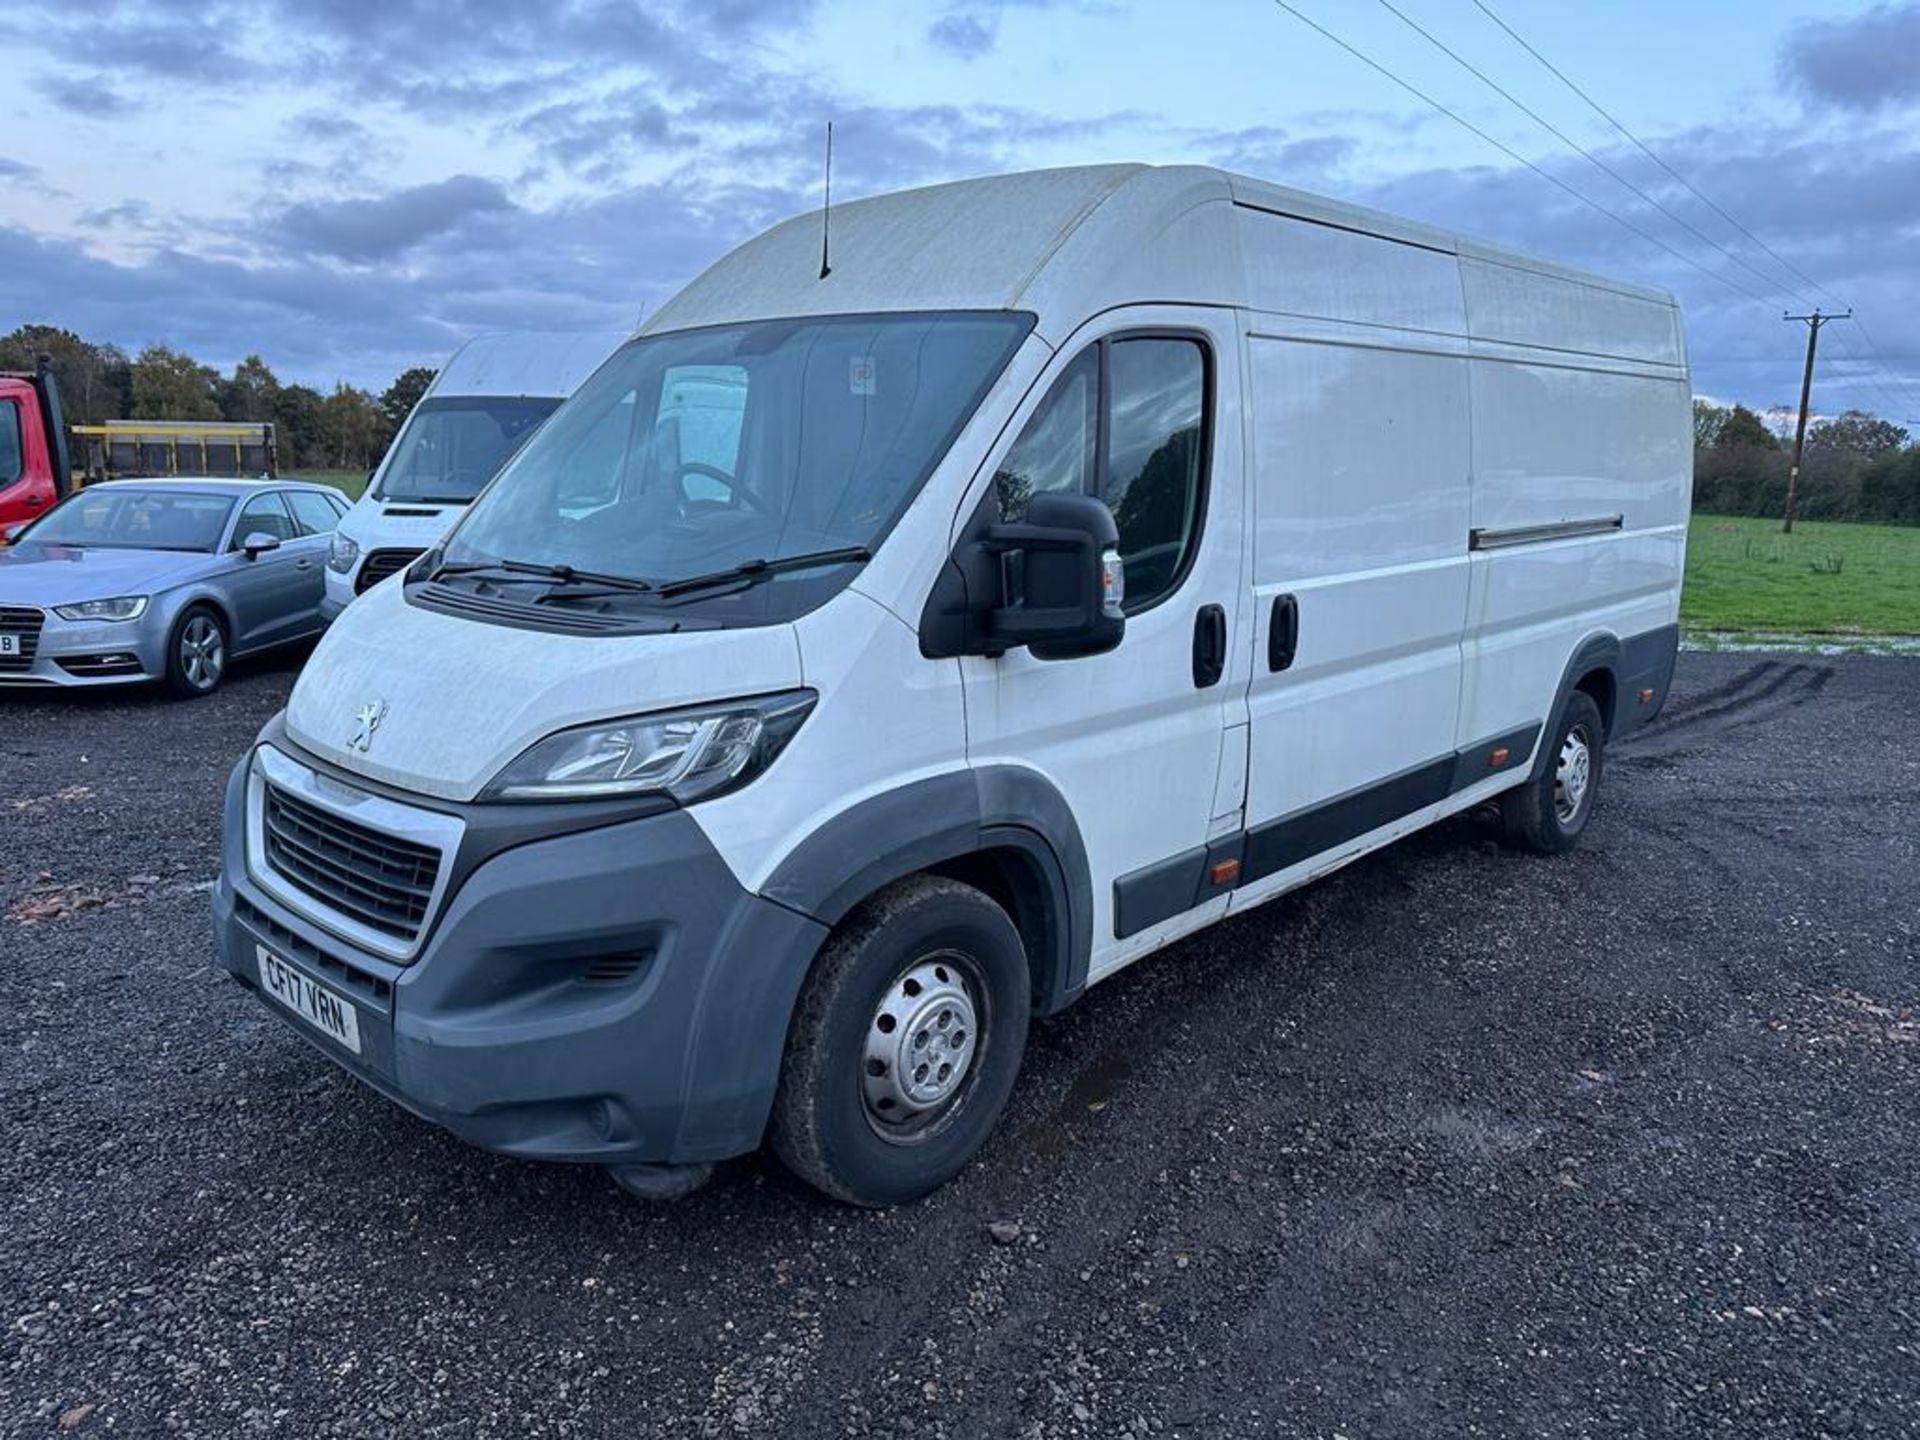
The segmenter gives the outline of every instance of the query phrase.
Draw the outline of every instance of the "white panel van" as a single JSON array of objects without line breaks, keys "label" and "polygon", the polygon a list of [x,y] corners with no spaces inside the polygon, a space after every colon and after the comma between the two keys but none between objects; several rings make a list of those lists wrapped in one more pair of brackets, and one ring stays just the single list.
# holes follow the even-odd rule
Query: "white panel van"
[{"label": "white panel van", "polygon": [[335,531],[325,570],[323,617],[331,621],[357,595],[404,569],[442,537],[484,486],[572,390],[629,336],[624,332],[485,333],[464,343],[438,372],[394,438],[357,503]]},{"label": "white panel van", "polygon": [[952,1177],[984,1143],[1014,1086],[1029,1025],[1141,956],[1456,811],[1496,800],[1512,842],[1545,853],[1573,847],[1593,818],[1607,746],[1658,712],[1672,672],[1690,480],[1690,385],[1679,316],[1667,294],[1494,250],[1437,230],[1206,168],[1111,166],[986,178],[866,200],[837,209],[825,275],[818,214],[776,226],[696,278],[559,409],[440,545],[342,615],[231,781],[216,910],[225,967],[319,1049],[389,1097],[476,1143],[520,1156],[599,1164],[640,1194],[671,1194],[763,1140],[823,1191],[861,1205],[907,1202]]}]

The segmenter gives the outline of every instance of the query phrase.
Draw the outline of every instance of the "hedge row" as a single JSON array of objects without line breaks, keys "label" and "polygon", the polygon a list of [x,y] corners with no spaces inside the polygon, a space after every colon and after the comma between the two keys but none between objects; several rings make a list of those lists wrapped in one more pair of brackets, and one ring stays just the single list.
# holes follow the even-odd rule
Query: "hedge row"
[{"label": "hedge row", "polygon": [[[1920,525],[1920,447],[1911,446],[1870,459],[1808,451],[1800,476],[1796,512],[1800,519]],[[1696,451],[1693,506],[1696,511],[1731,515],[1780,517],[1784,512],[1790,456],[1783,451],[1751,449],[1705,448]]]}]

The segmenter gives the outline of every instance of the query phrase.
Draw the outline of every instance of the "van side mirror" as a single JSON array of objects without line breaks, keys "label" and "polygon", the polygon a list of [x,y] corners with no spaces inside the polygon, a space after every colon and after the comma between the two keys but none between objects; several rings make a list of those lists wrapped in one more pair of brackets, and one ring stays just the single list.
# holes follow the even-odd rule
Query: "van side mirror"
[{"label": "van side mirror", "polygon": [[956,549],[931,594],[921,627],[921,652],[932,658],[963,654],[995,656],[1025,645],[1039,658],[1053,660],[1103,653],[1119,645],[1124,633],[1124,568],[1118,553],[1117,525],[1106,504],[1088,495],[1047,492],[1032,497],[1024,522],[980,524]]},{"label": "van side mirror", "polygon": [[252,560],[256,559],[262,554],[277,550],[281,543],[279,539],[267,532],[251,532],[243,539],[241,547],[247,559]]}]

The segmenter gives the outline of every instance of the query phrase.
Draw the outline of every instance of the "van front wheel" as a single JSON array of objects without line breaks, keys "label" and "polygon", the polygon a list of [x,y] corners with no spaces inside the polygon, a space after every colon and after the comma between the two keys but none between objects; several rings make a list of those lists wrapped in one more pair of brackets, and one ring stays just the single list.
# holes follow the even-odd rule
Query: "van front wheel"
[{"label": "van front wheel", "polygon": [[1557,730],[1549,732],[1548,751],[1541,759],[1540,774],[1501,795],[1501,815],[1506,838],[1513,846],[1545,854],[1563,853],[1574,848],[1590,821],[1602,774],[1604,725],[1597,703],[1584,691],[1573,691],[1563,709]]},{"label": "van front wheel", "polygon": [[770,1130],[771,1145],[787,1166],[814,1186],[847,1203],[879,1208],[917,1200],[957,1174],[983,1146],[1004,1108],[1022,1060],[1030,1011],[1030,976],[1020,936],[1004,911],[978,890],[943,877],[915,876],[883,891],[852,912],[827,942],[802,992],[790,1033]]}]

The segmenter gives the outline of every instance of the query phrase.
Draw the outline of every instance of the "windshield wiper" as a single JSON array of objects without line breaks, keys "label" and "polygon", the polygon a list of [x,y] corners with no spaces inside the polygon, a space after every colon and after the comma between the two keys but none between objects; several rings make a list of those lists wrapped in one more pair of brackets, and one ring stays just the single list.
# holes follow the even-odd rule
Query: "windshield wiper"
[{"label": "windshield wiper", "polygon": [[657,586],[657,592],[662,598],[735,583],[746,585],[777,574],[835,565],[864,562],[872,559],[872,552],[864,546],[851,546],[779,557],[751,559],[726,569],[670,582]]},{"label": "windshield wiper", "polygon": [[531,582],[545,580],[568,586],[583,584],[618,592],[647,592],[656,588],[648,582],[638,578],[577,569],[569,565],[503,559],[480,562],[442,563],[430,572],[428,579],[435,580],[448,576],[504,571],[506,577]]}]

